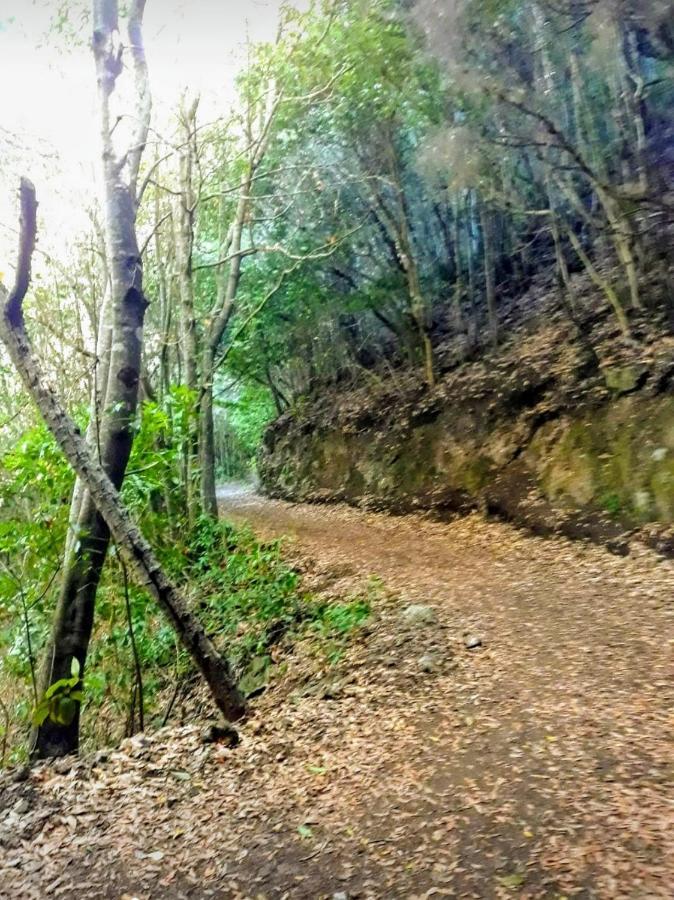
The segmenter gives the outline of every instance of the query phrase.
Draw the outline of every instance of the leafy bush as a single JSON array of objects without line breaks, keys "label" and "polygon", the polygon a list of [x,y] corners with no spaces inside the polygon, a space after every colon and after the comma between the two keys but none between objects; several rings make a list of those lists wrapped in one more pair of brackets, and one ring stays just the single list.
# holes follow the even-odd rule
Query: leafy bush
[{"label": "leafy bush", "polygon": [[192,559],[186,576],[193,590],[202,596],[200,604],[208,628],[228,652],[238,674],[246,682],[253,676],[260,679],[271,660],[270,651],[284,636],[297,637],[310,632],[331,648],[330,656],[334,656],[334,642],[342,644],[344,639],[370,616],[370,597],[355,596],[340,603],[331,603],[301,592],[299,576],[282,558],[282,541],[260,542],[249,529],[204,519],[197,526],[188,551]]},{"label": "leafy bush", "polygon": [[2,744],[9,752],[1,762],[17,762],[25,755],[19,741],[28,728],[32,711],[37,699],[35,684],[36,659],[44,643],[53,606],[54,589],[57,584],[68,521],[68,505],[73,482],[72,474],[46,427],[40,425],[25,432],[13,447],[0,456],[0,691],[3,707]]}]

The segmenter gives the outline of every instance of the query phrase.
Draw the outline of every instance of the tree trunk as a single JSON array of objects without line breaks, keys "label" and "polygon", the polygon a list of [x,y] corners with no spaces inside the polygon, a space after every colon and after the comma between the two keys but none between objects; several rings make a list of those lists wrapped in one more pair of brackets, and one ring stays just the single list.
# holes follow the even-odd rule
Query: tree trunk
[{"label": "tree trunk", "polygon": [[456,328],[459,333],[464,333],[465,329],[465,325],[462,307],[464,288],[463,281],[463,271],[461,247],[461,237],[460,204],[458,198],[453,204],[453,242],[455,270],[454,299]]},{"label": "tree trunk", "polygon": [[227,276],[222,266],[216,271],[217,295],[216,302],[210,316],[211,324],[205,337],[201,366],[202,382],[198,406],[200,443],[200,488],[203,514],[216,518],[218,513],[216,487],[215,431],[213,393],[216,363],[216,355],[233,313],[241,277],[243,232],[250,205],[254,174],[262,158],[259,147],[251,158],[248,171],[241,182],[239,199],[232,224],[225,234],[222,216],[224,209],[224,198],[222,202],[221,216],[220,249],[232,256]]},{"label": "tree trunk", "polygon": [[[137,0],[131,5],[128,27],[134,65],[138,103],[138,125],[131,138],[132,146],[125,159],[130,174],[125,181],[122,175],[123,167],[112,146],[109,104],[123,60],[117,48],[118,13],[116,0],[94,0],[94,31],[93,48],[98,78],[105,189],[105,243],[110,282],[110,292],[102,322],[96,392],[91,411],[90,444],[113,485],[118,489],[122,484],[132,445],[132,424],[136,409],[141,365],[142,331],[146,303],[142,290],[142,266],[135,233],[136,206],[135,183],[140,157],[146,138],[150,112],[149,88],[141,32],[144,0]],[[62,586],[40,676],[41,693],[56,681],[70,676],[71,659],[75,656],[84,670],[94,617],[95,598],[109,543],[109,529],[89,493],[88,484],[80,478],[74,490],[71,514],[71,532],[65,550]],[[68,727],[47,720],[31,735],[32,754],[38,757],[65,755],[78,749],[79,705],[73,722]]]},{"label": "tree trunk", "polygon": [[492,215],[483,201],[480,205],[480,215],[483,243],[483,249],[486,296],[490,339],[494,347],[498,341],[498,320],[496,306],[496,296],[494,270],[493,238],[492,225]]},{"label": "tree trunk", "polygon": [[197,201],[194,186],[195,151],[194,146],[198,98],[188,107],[183,104],[180,116],[180,138],[181,144],[179,156],[180,192],[176,205],[175,228],[175,239],[180,299],[180,348],[183,384],[188,389],[192,402],[186,416],[187,430],[184,447],[188,516],[190,525],[194,525],[199,513],[198,479],[199,475],[198,369],[198,337],[194,297],[193,264],[193,254],[195,219]]},{"label": "tree trunk", "polygon": [[213,402],[213,373],[214,359],[210,347],[206,347],[203,356],[204,371],[211,374],[208,383],[204,385],[199,406],[200,434],[199,448],[200,452],[200,481],[201,503],[203,514],[216,519],[218,514],[216,484],[215,428]]},{"label": "tree trunk", "polygon": [[472,349],[478,344],[479,318],[476,300],[476,280],[474,250],[474,221],[475,217],[474,210],[474,199],[472,191],[468,191],[465,204],[466,218],[466,227],[465,231],[467,248],[468,291],[470,310],[469,344]]}]

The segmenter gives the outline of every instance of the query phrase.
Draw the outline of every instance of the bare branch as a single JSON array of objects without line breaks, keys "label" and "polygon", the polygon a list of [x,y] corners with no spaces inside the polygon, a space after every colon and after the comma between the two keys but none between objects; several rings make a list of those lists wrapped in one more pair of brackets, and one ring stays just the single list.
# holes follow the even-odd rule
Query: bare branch
[{"label": "bare branch", "polygon": [[343,66],[322,86],[304,95],[297,95],[280,98],[283,103],[297,102],[300,103],[309,102],[324,97],[341,77],[348,72],[353,70],[356,67],[352,64]]},{"label": "bare branch", "polygon": [[305,254],[293,254],[280,244],[257,246],[252,246],[233,253],[224,258],[212,263],[204,263],[193,267],[193,272],[220,267],[236,259],[242,258],[259,253],[278,253],[288,259],[295,261],[302,262],[326,258],[333,255],[337,248],[349,237],[361,229],[364,225],[366,220],[364,220],[339,237],[335,237],[324,244]]},{"label": "bare branch", "polygon": [[141,159],[146,144],[150,126],[152,103],[148,69],[143,39],[142,27],[146,0],[133,0],[129,14],[128,25],[127,29],[129,38],[134,67],[135,82],[137,95],[137,126],[130,149],[128,151],[129,173],[129,186],[135,203],[138,203],[136,192]]},{"label": "bare branch", "polygon": [[140,252],[140,257],[144,256],[152,239],[161,227],[172,215],[172,210],[169,210],[166,214],[157,221],[141,247]]},{"label": "bare branch", "polygon": [[35,188],[32,182],[26,178],[22,178],[20,185],[20,227],[18,260],[14,287],[8,298],[4,312],[6,318],[12,327],[20,327],[23,322],[23,304],[30,282],[32,258],[35,249],[37,230],[37,204]]}]

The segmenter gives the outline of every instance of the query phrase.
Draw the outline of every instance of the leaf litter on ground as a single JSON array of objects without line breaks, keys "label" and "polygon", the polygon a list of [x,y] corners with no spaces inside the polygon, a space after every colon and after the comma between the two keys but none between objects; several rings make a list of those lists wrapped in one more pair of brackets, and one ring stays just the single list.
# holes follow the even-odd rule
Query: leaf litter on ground
[{"label": "leaf litter on ground", "polygon": [[[234,748],[200,740],[210,710],[201,694],[182,713],[187,722],[126,740],[102,762],[94,756],[61,765],[39,765],[21,782],[4,775],[0,787],[0,882],[11,897],[161,898],[196,897],[525,897],[669,898],[674,880],[673,756],[672,747],[672,564],[639,546],[622,559],[595,546],[538,538],[474,515],[446,525],[412,516],[395,518],[338,507],[326,509],[249,497],[229,511],[271,537],[290,532],[309,589],[315,584],[335,600],[358,591],[376,574],[383,586],[372,598],[373,613],[335,662],[326,661],[308,635],[291,653],[241,728],[241,744]],[[412,604],[429,606],[435,613],[425,622],[410,623],[399,613]],[[417,660],[426,653],[438,660],[437,670],[421,672]],[[464,634],[484,636],[484,647],[467,649]]]}]

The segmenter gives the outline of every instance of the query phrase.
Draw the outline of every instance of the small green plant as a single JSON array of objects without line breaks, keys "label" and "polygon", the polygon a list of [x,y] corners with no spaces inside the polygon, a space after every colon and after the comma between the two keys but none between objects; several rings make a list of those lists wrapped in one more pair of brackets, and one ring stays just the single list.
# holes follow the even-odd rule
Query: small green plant
[{"label": "small green plant", "polygon": [[47,718],[58,724],[66,726],[72,723],[77,711],[77,704],[82,702],[84,696],[80,674],[80,665],[77,659],[73,658],[71,664],[71,677],[60,679],[52,684],[46,691],[42,699],[35,708],[32,715],[32,721],[35,726],[41,726]]},{"label": "small green plant", "polygon": [[615,493],[609,493],[602,496],[601,501],[603,508],[612,516],[617,517],[623,512],[623,504],[619,495]]},{"label": "small green plant", "polygon": [[321,609],[315,624],[316,629],[325,635],[334,636],[345,636],[364,623],[370,617],[371,609],[369,601],[364,598],[354,598],[343,602],[326,604]]}]

